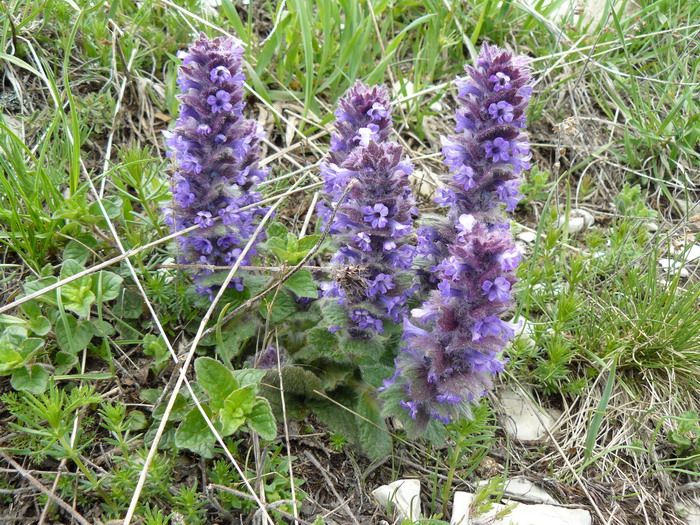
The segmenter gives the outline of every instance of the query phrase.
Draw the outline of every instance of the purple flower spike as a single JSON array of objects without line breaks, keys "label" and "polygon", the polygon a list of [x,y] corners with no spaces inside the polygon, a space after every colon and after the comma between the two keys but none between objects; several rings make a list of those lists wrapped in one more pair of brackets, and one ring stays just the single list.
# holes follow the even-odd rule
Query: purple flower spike
[{"label": "purple flower spike", "polygon": [[[334,282],[322,286],[324,297],[343,305],[348,315],[344,337],[366,339],[374,334],[385,332],[385,321],[400,322],[407,312],[407,300],[414,292],[409,271],[415,254],[415,248],[409,244],[415,210],[415,205],[407,179],[413,167],[404,159],[402,147],[393,142],[379,143],[372,140],[365,146],[356,147],[340,167],[324,170],[327,202],[333,200],[336,192],[343,193],[348,184],[354,183],[345,200],[337,204],[338,208],[334,222],[328,226],[340,246],[332,262],[342,265]],[[376,118],[384,118],[379,113]]]},{"label": "purple flower spike", "polygon": [[387,141],[392,128],[391,105],[385,86],[367,86],[358,80],[339,100],[336,115],[335,131],[331,136],[331,150],[325,163],[320,167],[326,183],[327,202],[320,201],[317,206],[317,212],[324,228],[331,214],[331,206],[337,202],[348,182],[347,171],[339,168],[355,148],[368,146],[370,142],[383,143]]},{"label": "purple flower spike", "polygon": [[502,320],[513,308],[512,288],[516,281],[514,272],[521,258],[502,213],[514,210],[520,197],[518,173],[529,167],[529,144],[525,133],[525,111],[532,92],[531,81],[526,59],[486,44],[482,47],[476,67],[466,67],[467,76],[458,80],[457,134],[442,138],[444,161],[451,173],[442,177],[443,187],[435,201],[440,205],[450,207],[446,218],[430,218],[418,231],[418,262],[425,286],[432,289],[429,300],[412,312],[413,320],[404,324],[404,345],[396,361],[398,375],[390,389],[403,389],[404,398],[400,403],[419,431],[432,419],[443,422],[471,416],[471,408],[492,386],[492,375],[502,372],[506,360],[499,356],[507,342],[515,336],[515,326]]},{"label": "purple flower spike", "polygon": [[[257,219],[266,213],[266,208],[256,207],[261,197],[255,190],[257,184],[267,177],[267,172],[258,167],[260,143],[265,134],[257,123],[242,117],[245,76],[241,70],[243,49],[231,39],[221,38],[210,39],[203,35],[186,51],[179,54],[183,64],[178,72],[180,115],[173,130],[166,134],[166,143],[173,167],[172,188],[173,200],[171,208],[166,210],[168,223],[176,232],[196,225],[200,228],[191,234],[177,237],[181,251],[180,262],[184,264],[232,265],[237,262],[245,246],[257,227]],[[196,270],[195,275],[196,290],[201,294],[213,297],[216,286],[202,282],[211,270]],[[248,264],[256,251],[252,248],[241,263]],[[235,279],[230,285],[242,291],[242,279]]]}]

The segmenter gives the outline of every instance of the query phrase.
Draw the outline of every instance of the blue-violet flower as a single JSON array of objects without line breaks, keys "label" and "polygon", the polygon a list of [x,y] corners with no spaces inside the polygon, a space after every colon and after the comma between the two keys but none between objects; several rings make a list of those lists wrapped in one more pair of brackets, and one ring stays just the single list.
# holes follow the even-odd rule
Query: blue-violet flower
[{"label": "blue-violet flower", "polygon": [[[265,134],[258,122],[243,118],[245,76],[241,67],[243,50],[233,39],[221,38],[208,39],[203,33],[190,47],[188,51],[179,53],[182,63],[178,75],[180,114],[174,129],[166,134],[166,143],[173,166],[172,187],[172,207],[168,210],[166,220],[175,232],[197,225],[199,229],[178,238],[181,264],[234,265],[256,228],[257,217],[266,214],[266,209],[256,205],[261,197],[255,190],[258,183],[267,177],[267,171],[258,167],[260,143]],[[195,272],[196,289],[200,294],[212,296],[217,285],[205,282],[211,270],[201,269]],[[241,264],[247,264],[256,252],[253,247],[246,255]],[[231,285],[242,290],[242,280],[236,277]]]},{"label": "blue-violet flower", "polygon": [[525,112],[532,90],[527,58],[514,56],[509,52],[487,44],[481,48],[476,67],[466,67],[467,77],[457,80],[459,107],[457,111],[457,134],[442,139],[445,162],[451,174],[443,180],[445,188],[435,201],[449,208],[446,218],[431,220],[418,231],[420,256],[437,287],[425,304],[412,311],[413,319],[404,321],[404,345],[397,359],[397,376],[384,382],[387,387],[403,389],[403,399],[399,403],[421,429],[432,419],[443,422],[471,415],[471,406],[492,387],[492,375],[502,371],[505,361],[500,355],[504,346],[514,335],[516,327],[502,319],[513,307],[512,289],[516,281],[514,271],[521,257],[501,210],[513,211],[519,199],[518,188],[520,171],[529,168],[529,145],[525,133]]}]

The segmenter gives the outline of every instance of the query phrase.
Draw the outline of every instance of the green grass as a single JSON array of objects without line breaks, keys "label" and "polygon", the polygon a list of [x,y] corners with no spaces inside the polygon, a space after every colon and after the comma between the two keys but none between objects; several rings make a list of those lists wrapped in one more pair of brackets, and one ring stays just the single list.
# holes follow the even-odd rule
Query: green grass
[{"label": "green grass", "polygon": [[[656,456],[679,483],[697,477],[696,393],[700,384],[700,291],[696,276],[662,275],[656,263],[678,239],[697,242],[676,202],[698,202],[700,108],[696,94],[700,83],[700,1],[644,0],[640,11],[630,16],[608,11],[587,32],[577,15],[560,24],[553,17],[569,0],[537,1],[533,8],[521,0],[409,0],[241,2],[226,0],[215,10],[194,2],[15,1],[1,4],[0,56],[6,77],[0,105],[0,291],[7,302],[122,254],[110,228],[114,227],[124,251],[155,243],[131,257],[132,270],[122,260],[27,303],[0,318],[1,387],[7,393],[2,414],[17,435],[1,450],[62,474],[38,474],[42,482],[82,512],[100,507],[104,520],[122,518],[130,505],[164,406],[151,413],[178,372],[133,279],[138,278],[176,352],[185,352],[209,302],[193,294],[186,274],[169,267],[173,254],[160,209],[168,198],[169,181],[161,134],[177,111],[176,54],[198,32],[237,35],[245,43],[252,114],[265,107],[273,181],[263,186],[265,198],[283,194],[303,175],[283,176],[316,163],[328,146],[327,130],[336,100],[356,79],[389,84],[398,98],[408,98],[396,113],[398,135],[424,173],[442,170],[435,136],[449,132],[454,78],[484,40],[504,44],[533,57],[537,88],[529,117],[537,169],[528,174],[518,220],[541,234],[520,274],[519,313],[530,321],[534,341],[517,340],[509,351],[508,381],[530,384],[577,421],[562,440],[576,450],[570,465],[549,448],[550,474],[573,483],[580,472],[618,483],[629,453],[642,465]],[[175,432],[202,389],[179,393],[135,509],[149,524],[174,522],[178,512],[190,523],[207,523],[258,510],[257,494],[264,494],[271,511],[294,512],[294,505],[317,489],[290,449],[255,438],[228,440],[230,458],[193,464],[191,454],[175,445]],[[415,469],[430,482],[431,515],[445,519],[452,491],[472,482],[484,456],[499,445],[517,452],[503,474],[525,467],[517,444],[504,442],[486,404],[474,422],[451,426],[447,451],[404,442],[400,429],[389,467],[374,468],[352,450],[350,432],[312,435],[361,471],[368,488]],[[202,354],[226,347],[226,360],[244,366],[242,354],[261,333],[270,344],[269,323],[260,318],[248,333],[240,320],[219,324],[216,334],[202,341]],[[595,210],[599,225],[581,235],[568,235],[555,226],[557,218],[579,207]],[[308,190],[284,200],[277,218],[297,235],[312,197]],[[300,371],[284,383],[292,400],[308,378]],[[47,516],[60,522],[66,515],[42,496]],[[204,492],[203,479],[235,491]],[[329,365],[330,382],[341,380],[344,372]],[[249,495],[241,473],[257,487],[256,497]],[[556,126],[567,118],[573,129],[569,135]],[[644,225],[656,221],[661,233],[650,234]],[[659,410],[654,396],[664,396],[668,406]],[[616,441],[616,429],[625,428],[624,441]],[[294,322],[307,327],[311,314]],[[228,297],[234,308],[246,299]],[[183,465],[197,474],[187,479]],[[107,450],[104,463],[94,463]]]}]

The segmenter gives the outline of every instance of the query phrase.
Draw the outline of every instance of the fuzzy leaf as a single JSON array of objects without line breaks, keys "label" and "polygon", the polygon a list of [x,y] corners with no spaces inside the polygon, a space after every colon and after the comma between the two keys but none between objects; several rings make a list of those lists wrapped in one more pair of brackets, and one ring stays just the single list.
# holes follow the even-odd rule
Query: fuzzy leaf
[{"label": "fuzzy leaf", "polygon": [[379,363],[362,363],[360,366],[360,371],[365,382],[375,387],[379,387],[383,384],[383,380],[390,378],[394,375],[395,369],[393,367]]},{"label": "fuzzy leaf", "polygon": [[277,433],[276,422],[269,403],[266,399],[261,398],[257,398],[252,410],[249,414],[246,422],[248,427],[259,434],[263,439],[270,440],[275,439]]},{"label": "fuzzy leaf", "polygon": [[[282,379],[285,392],[306,396],[314,396],[313,390],[322,390],[322,385],[320,379],[313,373],[298,366],[288,365],[281,368]],[[264,381],[271,385],[279,387],[279,379],[277,371],[269,371]]]},{"label": "fuzzy leaf", "polygon": [[317,352],[319,356],[333,356],[338,353],[339,341],[337,336],[329,331],[326,327],[320,326],[307,331],[307,343]]},{"label": "fuzzy leaf", "polygon": [[232,371],[233,376],[238,382],[241,387],[246,387],[251,385],[257,387],[260,383],[263,377],[266,375],[267,371],[259,369],[243,369],[239,370]]},{"label": "fuzzy leaf", "polygon": [[380,413],[379,402],[371,391],[365,391],[360,395],[356,409],[358,414],[364,418],[357,418],[358,422],[359,436],[361,446],[363,450],[371,459],[376,460],[382,459],[390,455],[392,450],[392,439],[387,430],[386,424]]},{"label": "fuzzy leaf", "polygon": [[343,338],[340,342],[340,349],[343,356],[354,356],[359,357],[370,356],[380,356],[384,350],[382,343],[377,338],[373,338],[366,340],[358,340],[347,338]]}]

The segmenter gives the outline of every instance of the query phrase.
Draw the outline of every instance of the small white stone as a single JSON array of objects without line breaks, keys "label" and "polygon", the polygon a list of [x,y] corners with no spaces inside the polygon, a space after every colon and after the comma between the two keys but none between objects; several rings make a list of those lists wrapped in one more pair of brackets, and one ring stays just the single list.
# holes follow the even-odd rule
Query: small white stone
[{"label": "small white stone", "polygon": [[[524,504],[520,503],[501,519],[495,520],[496,514],[504,509],[504,504],[495,504],[490,512],[479,516],[480,521],[494,525],[511,525],[515,523],[519,525],[592,525],[592,517],[588,511],[581,509],[572,509],[544,504]],[[474,498],[473,494],[457,491],[454,496],[453,511],[451,525],[470,525],[472,517],[470,513],[472,503]],[[503,500],[507,505],[511,501]]]},{"label": "small white stone", "polygon": [[414,93],[414,86],[413,82],[409,81],[404,81],[406,82],[400,84],[398,83],[394,84],[392,89],[396,97],[411,97]]},{"label": "small white stone", "polygon": [[700,525],[700,500],[697,498],[689,501],[675,502],[674,507],[684,519],[688,525]]},{"label": "small white stone", "polygon": [[536,241],[537,235],[535,232],[526,231],[520,232],[522,233],[517,234],[516,238],[526,243],[530,244]]},{"label": "small white stone", "polygon": [[[594,216],[588,211],[580,209],[575,209],[570,211],[569,216],[569,220],[567,226],[567,230],[569,234],[575,234],[584,231],[592,226],[595,222]],[[566,222],[566,216],[560,216],[557,221],[556,227],[561,227]]]},{"label": "small white stone", "polygon": [[515,317],[510,320],[510,322],[516,324],[515,335],[516,338],[524,342],[527,348],[534,348],[535,344],[534,334],[534,330],[530,321],[524,317],[520,316],[517,321]]},{"label": "small white stone", "polygon": [[692,262],[700,259],[700,245],[694,245],[689,248],[685,245],[681,245],[677,247],[671,246],[671,250],[674,255],[677,255],[685,261],[688,262]]},{"label": "small white stone", "polygon": [[443,106],[441,102],[439,101],[437,101],[435,102],[429,106],[430,111],[436,112],[440,112],[443,110]]},{"label": "small white stone", "polygon": [[373,491],[372,494],[380,505],[386,507],[391,503],[392,507],[401,519],[407,519],[413,521],[420,519],[421,514],[420,491],[420,481],[416,479],[407,479],[403,480],[398,480],[388,485],[381,486]]},{"label": "small white stone", "polygon": [[680,261],[675,261],[671,259],[665,258],[661,258],[658,262],[664,271],[668,273],[672,271],[674,272],[679,270],[680,277],[685,278],[689,277],[690,273],[682,264]]},{"label": "small white stone", "polygon": [[659,227],[658,223],[651,221],[647,221],[644,226],[647,230],[648,231],[652,233],[658,231]]},{"label": "small white stone", "polygon": [[[557,505],[559,503],[550,493],[534,484],[524,477],[516,477],[505,481],[503,492],[505,497],[519,497],[535,503],[541,503]],[[488,480],[478,482],[477,486],[488,485]]]},{"label": "small white stone", "polygon": [[557,419],[561,416],[561,412],[553,409],[545,410],[538,406],[530,399],[529,392],[515,391],[509,387],[500,391],[498,396],[501,406],[499,417],[506,433],[521,441],[537,441],[546,439],[550,436],[547,431],[551,431],[555,425]]}]

